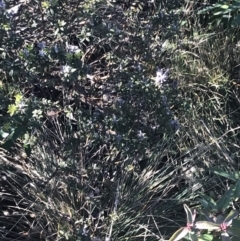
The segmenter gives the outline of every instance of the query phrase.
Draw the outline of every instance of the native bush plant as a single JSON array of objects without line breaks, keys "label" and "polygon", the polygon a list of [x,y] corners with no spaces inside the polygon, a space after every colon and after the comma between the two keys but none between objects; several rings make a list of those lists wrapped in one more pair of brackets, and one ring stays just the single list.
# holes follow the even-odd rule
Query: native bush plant
[{"label": "native bush plant", "polygon": [[195,209],[191,209],[186,205],[184,203],[184,207],[187,217],[187,223],[186,227],[182,227],[174,233],[170,239],[170,241],[187,240],[219,240],[220,237],[222,241],[233,240],[238,240],[240,236],[239,226],[240,222],[239,215],[239,211],[237,211],[234,203],[238,202],[240,195],[240,184],[239,177],[240,173],[237,171],[230,173],[225,172],[219,169],[213,168],[212,172],[218,175],[229,179],[235,181],[235,184],[231,185],[225,193],[216,201],[211,197],[204,194],[199,195],[202,196],[201,203],[202,209],[197,210]]},{"label": "native bush plant", "polygon": [[[110,1],[100,0],[78,1],[31,1],[16,4],[1,1],[0,49],[1,53],[0,87],[1,107],[0,129],[1,145],[0,153],[1,165],[1,208],[3,212],[0,222],[5,227],[0,230],[1,240],[25,239],[34,240],[139,240],[165,240],[175,228],[176,223],[183,223],[181,216],[183,203],[194,205],[199,195],[198,190],[204,191],[213,187],[216,181],[207,173],[211,166],[217,165],[229,170],[237,159],[239,142],[237,135],[238,117],[238,105],[237,92],[231,91],[227,84],[230,52],[222,39],[215,42],[194,26],[186,27],[186,15],[190,23],[196,16],[191,3],[177,0],[161,1]],[[219,61],[219,56],[227,56],[224,60]]]},{"label": "native bush plant", "polygon": [[[1,233],[1,239],[26,239],[81,240],[103,238],[123,240],[134,237],[160,239],[161,233],[156,234],[151,230],[158,229],[155,223],[161,220],[152,210],[159,203],[156,199],[161,199],[175,187],[178,180],[171,180],[171,176],[178,170],[173,164],[161,160],[171,151],[166,147],[168,142],[173,143],[174,134],[181,128],[177,115],[170,109],[175,99],[181,109],[181,98],[178,94],[178,83],[170,78],[170,70],[154,59],[164,54],[158,28],[160,21],[164,30],[162,35],[175,38],[178,13],[170,14],[171,4],[164,4],[165,9],[160,9],[160,5],[149,4],[152,14],[146,14],[139,8],[123,10],[119,5],[98,0],[82,2],[78,4],[61,1],[20,3],[17,7],[1,0],[1,39],[2,91],[7,100],[2,107],[1,132],[1,171],[3,191],[8,190],[8,195],[3,195],[2,209],[4,214],[0,222],[8,224]],[[181,197],[193,200],[194,194],[179,189],[167,195],[172,197],[172,205],[164,200],[159,212],[168,212],[181,201]],[[155,148],[160,150],[164,147],[159,156],[151,152]],[[11,204],[14,210],[7,212],[7,206]],[[14,205],[10,200],[19,200]],[[170,221],[164,224],[171,226]],[[165,188],[171,183],[171,188]],[[12,222],[7,222],[10,216]],[[18,218],[24,216],[24,220]]]}]

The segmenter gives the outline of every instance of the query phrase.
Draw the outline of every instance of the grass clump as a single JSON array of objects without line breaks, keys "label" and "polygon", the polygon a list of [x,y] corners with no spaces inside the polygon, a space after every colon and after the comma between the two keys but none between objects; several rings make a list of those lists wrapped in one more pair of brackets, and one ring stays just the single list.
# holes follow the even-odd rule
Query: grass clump
[{"label": "grass clump", "polygon": [[2,240],[166,240],[178,226],[185,222],[183,203],[192,206],[198,205],[199,193],[220,192],[218,182],[209,170],[216,165],[227,171],[238,168],[238,89],[237,78],[238,46],[227,33],[231,30],[218,26],[213,29],[196,14],[202,5],[186,3],[182,1],[153,2],[149,3],[96,0],[80,2],[52,1],[35,4],[32,0],[27,4],[21,3],[16,14],[10,14],[11,3],[1,8],[1,67],[0,103],[1,167],[1,211],[0,223],[5,224],[0,233]]}]

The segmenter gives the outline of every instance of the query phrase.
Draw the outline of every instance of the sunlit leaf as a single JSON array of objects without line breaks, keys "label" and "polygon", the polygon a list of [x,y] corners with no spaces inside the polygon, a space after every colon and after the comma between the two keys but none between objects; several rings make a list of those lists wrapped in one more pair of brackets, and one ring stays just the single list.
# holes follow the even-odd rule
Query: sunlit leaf
[{"label": "sunlit leaf", "polygon": [[[236,218],[239,214],[240,213],[236,210],[232,210],[224,220],[224,223],[228,225],[229,226],[234,218]],[[230,223],[230,224],[227,223],[231,222]]]},{"label": "sunlit leaf", "polygon": [[15,104],[18,105],[19,105],[23,98],[24,97],[20,94],[16,94],[15,97]]},{"label": "sunlit leaf", "polygon": [[212,234],[204,234],[200,235],[200,237],[198,237],[198,241],[212,241],[214,237]]},{"label": "sunlit leaf", "polygon": [[49,2],[45,1],[41,3],[42,7],[42,8],[46,9],[49,8],[50,4]]},{"label": "sunlit leaf", "polygon": [[16,113],[17,110],[17,106],[13,104],[12,104],[8,106],[8,110],[7,113],[11,114],[9,115],[12,116]]},{"label": "sunlit leaf", "polygon": [[206,221],[199,221],[197,222],[196,222],[195,226],[197,229],[204,230],[210,230],[208,231],[216,230],[220,230],[220,225],[218,225],[218,224]]},{"label": "sunlit leaf", "polygon": [[0,135],[3,137],[1,138],[5,138],[9,136],[9,133],[5,132],[4,131],[0,130]]},{"label": "sunlit leaf", "polygon": [[187,217],[187,222],[188,224],[192,224],[194,222],[193,217],[193,215],[189,207],[185,204],[184,203],[184,207]]},{"label": "sunlit leaf", "polygon": [[179,229],[171,236],[172,237],[168,240],[171,241],[176,241],[180,240],[187,235],[189,231],[187,227],[183,227]]},{"label": "sunlit leaf", "polygon": [[227,178],[231,180],[236,181],[240,178],[240,172],[238,171],[237,171],[230,173],[225,172],[218,168],[211,168],[211,170],[210,168],[211,172],[217,175]]},{"label": "sunlit leaf", "polygon": [[228,9],[229,7],[229,5],[224,4],[220,6],[222,9]]}]

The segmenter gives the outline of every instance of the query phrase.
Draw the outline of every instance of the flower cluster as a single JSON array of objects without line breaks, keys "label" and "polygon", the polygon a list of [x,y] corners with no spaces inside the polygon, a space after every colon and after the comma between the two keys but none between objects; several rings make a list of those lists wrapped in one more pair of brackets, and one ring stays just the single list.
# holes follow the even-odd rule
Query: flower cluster
[{"label": "flower cluster", "polygon": [[156,73],[155,84],[157,87],[161,87],[163,84],[163,83],[167,81],[168,75],[168,71],[170,70],[166,70],[165,73],[162,69],[158,69]]}]

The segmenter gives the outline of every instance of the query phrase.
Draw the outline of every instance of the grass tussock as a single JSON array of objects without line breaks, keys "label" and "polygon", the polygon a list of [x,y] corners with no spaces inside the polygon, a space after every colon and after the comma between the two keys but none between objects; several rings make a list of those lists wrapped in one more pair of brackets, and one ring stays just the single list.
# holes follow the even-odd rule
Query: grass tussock
[{"label": "grass tussock", "polygon": [[0,240],[45,240],[98,241],[167,240],[177,227],[185,224],[184,203],[191,207],[199,205],[199,193],[214,192],[218,197],[227,186],[213,175],[210,169],[217,166],[227,171],[238,169],[239,147],[239,97],[238,74],[239,50],[238,41],[234,34],[237,30],[221,26],[209,27],[206,19],[199,17],[196,12],[204,6],[199,3],[186,3],[182,1],[157,1],[147,4],[111,2],[103,0],[95,0],[82,3],[61,1],[39,4],[33,15],[34,3],[23,4],[10,23],[8,15],[1,15],[3,23],[1,44],[3,51],[0,88],[1,108],[0,132],[1,136],[0,165],[1,178],[0,183]]}]

